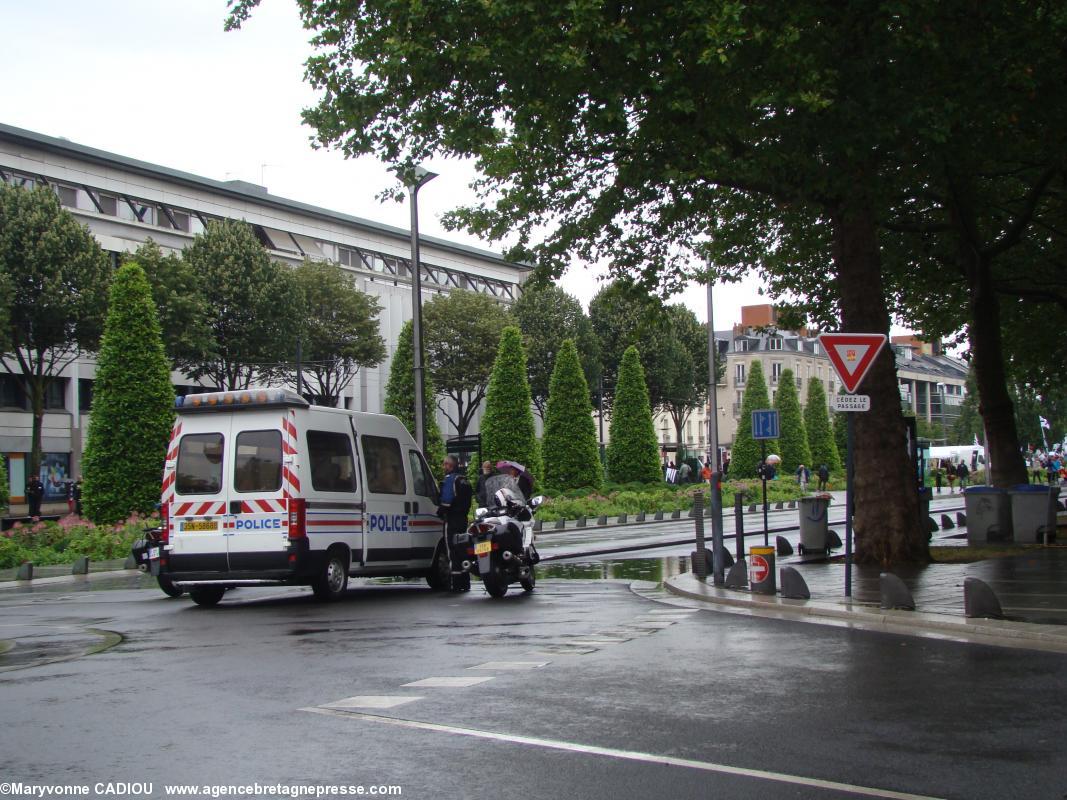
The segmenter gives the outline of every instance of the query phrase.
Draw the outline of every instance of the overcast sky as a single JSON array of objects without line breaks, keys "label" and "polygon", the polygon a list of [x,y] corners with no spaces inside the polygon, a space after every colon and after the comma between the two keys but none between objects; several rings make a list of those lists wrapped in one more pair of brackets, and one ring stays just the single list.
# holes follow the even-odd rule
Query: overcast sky
[{"label": "overcast sky", "polygon": [[[225,0],[90,0],[37,0],[4,3],[4,45],[0,50],[0,122],[217,180],[240,179],[266,185],[273,194],[407,229],[409,222],[406,205],[376,202],[375,195],[396,181],[374,158],[347,160],[337,153],[311,149],[309,129],[301,124],[300,110],[315,103],[315,94],[303,81],[303,63],[311,49],[292,0],[265,0],[241,30],[224,34]],[[420,190],[420,232],[500,252],[504,248],[461,232],[444,231],[439,222],[442,213],[471,197],[467,185],[473,173],[468,165],[443,161],[425,164],[441,176]],[[715,328],[722,331],[740,320],[740,305],[765,302],[755,282],[715,288]],[[574,267],[561,284],[586,305],[599,286],[592,271]],[[707,320],[705,287],[693,287],[680,297],[703,322]]]}]

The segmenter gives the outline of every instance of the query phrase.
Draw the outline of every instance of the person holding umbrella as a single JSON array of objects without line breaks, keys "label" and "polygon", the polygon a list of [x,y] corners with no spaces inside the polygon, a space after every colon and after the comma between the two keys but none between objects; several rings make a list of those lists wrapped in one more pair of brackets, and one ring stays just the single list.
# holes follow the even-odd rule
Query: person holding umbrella
[{"label": "person holding umbrella", "polygon": [[502,460],[497,462],[496,467],[500,472],[510,475],[515,479],[518,490],[522,493],[525,500],[529,501],[532,493],[534,481],[533,476],[526,470],[525,466],[515,461]]}]

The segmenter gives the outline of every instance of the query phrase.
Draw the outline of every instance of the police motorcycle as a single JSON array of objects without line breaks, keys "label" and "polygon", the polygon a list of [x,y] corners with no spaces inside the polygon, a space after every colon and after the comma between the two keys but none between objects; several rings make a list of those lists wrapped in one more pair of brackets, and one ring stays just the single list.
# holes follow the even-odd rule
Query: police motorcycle
[{"label": "police motorcycle", "polygon": [[136,540],[131,549],[131,554],[139,570],[143,572],[156,575],[160,589],[170,597],[179,597],[184,594],[184,590],[174,584],[169,576],[159,575],[159,561],[162,545],[162,527],[145,529],[143,538]]},{"label": "police motorcycle", "polygon": [[541,495],[526,502],[511,476],[496,476],[490,479],[487,493],[490,499],[488,507],[476,509],[474,522],[468,527],[467,533],[456,536],[456,545],[464,549],[466,554],[461,564],[463,569],[481,579],[487,592],[494,598],[504,597],[510,584],[519,583],[526,592],[533,591],[536,582],[535,565],[541,560],[533,543],[533,512],[545,501]]}]

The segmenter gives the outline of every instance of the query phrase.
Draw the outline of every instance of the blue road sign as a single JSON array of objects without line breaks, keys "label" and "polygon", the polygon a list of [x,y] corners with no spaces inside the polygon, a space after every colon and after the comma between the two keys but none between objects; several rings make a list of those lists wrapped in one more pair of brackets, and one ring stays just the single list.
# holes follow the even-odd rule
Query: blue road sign
[{"label": "blue road sign", "polygon": [[751,422],[752,438],[756,440],[776,439],[779,438],[779,412],[776,410],[756,410],[751,413]]}]

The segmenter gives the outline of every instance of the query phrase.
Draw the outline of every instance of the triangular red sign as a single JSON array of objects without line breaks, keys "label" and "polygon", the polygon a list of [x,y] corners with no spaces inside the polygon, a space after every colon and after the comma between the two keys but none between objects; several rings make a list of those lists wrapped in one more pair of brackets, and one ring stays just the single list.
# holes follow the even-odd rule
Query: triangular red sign
[{"label": "triangular red sign", "polygon": [[857,333],[822,333],[818,338],[848,393],[854,393],[862,381],[871,365],[887,341],[885,334]]}]

